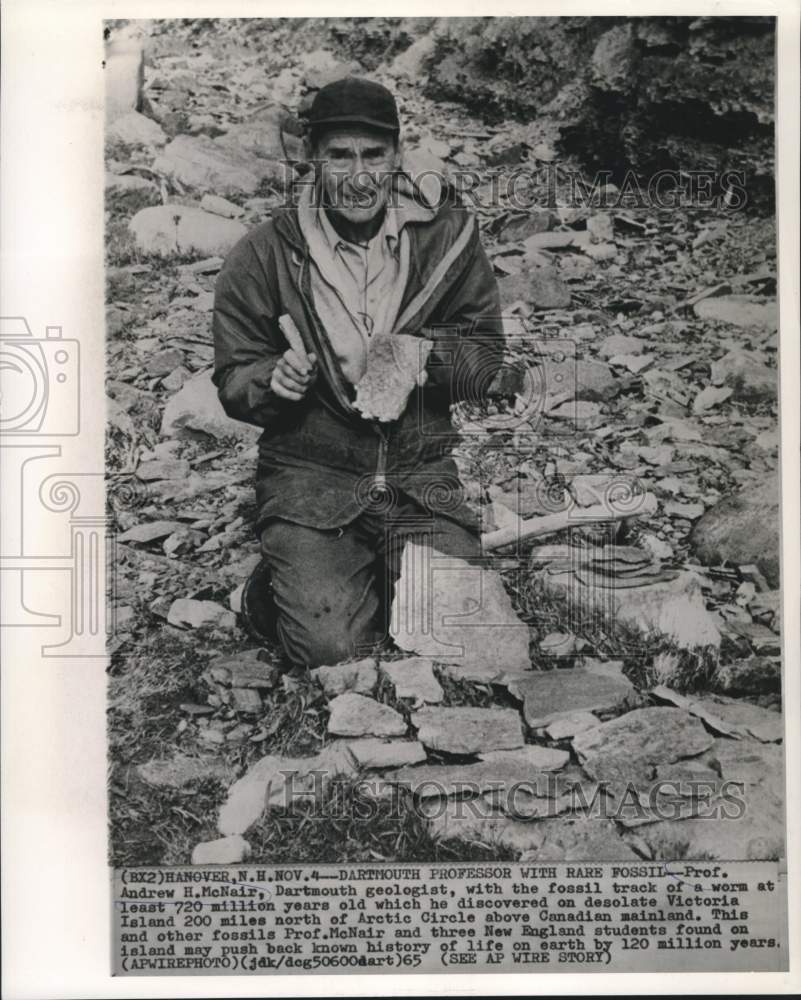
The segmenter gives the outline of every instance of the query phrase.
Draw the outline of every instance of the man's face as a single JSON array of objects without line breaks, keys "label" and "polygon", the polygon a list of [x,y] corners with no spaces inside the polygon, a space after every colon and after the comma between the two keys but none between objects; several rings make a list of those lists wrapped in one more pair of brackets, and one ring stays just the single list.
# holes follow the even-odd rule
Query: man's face
[{"label": "man's face", "polygon": [[400,155],[394,136],[390,133],[359,126],[344,126],[325,132],[314,150],[314,158],[319,161],[318,170],[321,181],[325,205],[340,214],[351,223],[362,224],[374,219],[385,207],[391,180],[391,173],[399,167]]}]

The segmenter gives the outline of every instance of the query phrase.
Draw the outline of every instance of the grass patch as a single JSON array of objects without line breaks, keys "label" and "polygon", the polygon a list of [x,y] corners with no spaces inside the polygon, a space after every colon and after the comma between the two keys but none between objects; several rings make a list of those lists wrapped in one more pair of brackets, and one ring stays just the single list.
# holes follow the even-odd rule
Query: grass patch
[{"label": "grass patch", "polygon": [[264,710],[261,719],[261,728],[266,731],[266,739],[250,746],[253,750],[247,755],[253,759],[268,754],[289,757],[304,757],[316,755],[328,743],[327,726],[329,713],[327,701],[321,688],[307,673],[299,678],[294,678],[263,697]]},{"label": "grass patch", "polygon": [[375,798],[365,793],[362,781],[331,781],[319,802],[299,801],[290,808],[269,810],[249,836],[254,852],[251,862],[295,864],[311,863],[394,862],[457,860],[512,860],[516,855],[503,849],[453,841],[443,842],[431,838],[426,821],[414,806],[408,791],[401,789],[390,798]]},{"label": "grass patch", "polygon": [[120,267],[142,263],[142,256],[136,245],[134,238],[128,227],[129,217],[119,217],[109,219],[106,225],[105,240],[106,262],[109,266]]},{"label": "grass patch", "polygon": [[[645,632],[633,625],[604,615],[594,608],[548,593],[537,578],[528,578],[520,588],[510,588],[514,606],[519,616],[542,634],[553,632],[571,633],[586,643],[581,654],[623,660],[623,672],[638,690],[646,690],[660,683],[666,683],[677,691],[691,691],[705,689],[718,665],[718,654],[712,647],[682,648],[670,637],[655,630]],[[553,658],[535,657],[535,665],[552,670],[556,665]]]},{"label": "grass patch", "polygon": [[109,795],[109,815],[112,835],[110,841],[110,864],[114,866],[187,864],[190,860],[192,851],[199,842],[217,838],[216,821],[219,806],[225,796],[225,790],[217,780],[211,778],[192,783],[180,789],[148,786],[122,769],[113,772]]}]

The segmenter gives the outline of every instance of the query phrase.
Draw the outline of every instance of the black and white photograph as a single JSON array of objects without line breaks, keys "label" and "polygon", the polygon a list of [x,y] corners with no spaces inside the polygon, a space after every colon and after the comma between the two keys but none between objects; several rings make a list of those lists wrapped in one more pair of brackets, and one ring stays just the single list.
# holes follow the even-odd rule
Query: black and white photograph
[{"label": "black and white photograph", "polygon": [[529,18],[150,21],[107,24],[106,168],[109,499],[116,523],[115,614],[109,701],[111,853],[114,864],[532,859],[779,859],[783,853],[776,289],[773,162],[774,28],[773,18]]},{"label": "black and white photograph", "polygon": [[[52,160],[30,240],[21,228],[26,198],[5,212],[6,269],[36,271],[42,294],[6,295],[0,323],[0,425],[4,481],[2,550],[4,691],[15,757],[7,792],[23,841],[43,815],[61,840],[36,885],[50,900],[72,879],[67,854],[101,867],[103,909],[103,968],[119,997],[154,976],[182,991],[237,975],[246,994],[265,975],[318,992],[354,976],[419,975],[386,986],[386,995],[433,974],[523,973],[577,993],[580,973],[791,974],[792,758],[797,742],[797,384],[797,276],[786,277],[797,250],[796,135],[786,111],[786,22],[773,7],[650,13],[553,11],[347,16],[251,5],[242,11],[167,3],[79,9],[63,29],[63,50],[83,89],[64,88],[57,60],[28,105],[31,143]],[[18,750],[28,740],[56,750],[70,778]],[[49,133],[35,110],[53,102],[65,124]],[[93,846],[84,850],[80,825],[92,818]],[[20,892],[29,869],[7,867]],[[94,204],[70,195],[93,184]],[[32,259],[33,233],[49,247]],[[21,136],[18,110],[5,124]]]}]

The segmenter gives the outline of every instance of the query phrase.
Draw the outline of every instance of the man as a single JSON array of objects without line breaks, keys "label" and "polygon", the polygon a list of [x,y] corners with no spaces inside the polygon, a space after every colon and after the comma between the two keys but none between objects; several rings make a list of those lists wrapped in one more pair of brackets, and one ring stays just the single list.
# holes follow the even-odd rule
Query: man
[{"label": "man", "polygon": [[[280,210],[241,240],[230,253],[217,281],[214,318],[215,383],[227,415],[263,427],[257,472],[258,521],[264,563],[246,585],[242,610],[253,626],[267,632],[272,604],[274,631],[290,665],[327,665],[362,654],[385,637],[392,585],[399,575],[401,550],[410,537],[448,555],[475,559],[480,553],[475,518],[465,503],[450,452],[455,441],[448,407],[459,398],[482,399],[501,362],[503,346],[498,291],[473,218],[448,191],[433,203],[401,169],[400,126],[394,96],[378,83],[350,77],[320,89],[309,112],[309,154],[314,165],[313,182],[304,186],[297,207]],[[434,345],[398,420],[387,422],[366,419],[353,404],[374,337],[413,335]],[[292,346],[285,335],[287,315],[301,338]]]}]

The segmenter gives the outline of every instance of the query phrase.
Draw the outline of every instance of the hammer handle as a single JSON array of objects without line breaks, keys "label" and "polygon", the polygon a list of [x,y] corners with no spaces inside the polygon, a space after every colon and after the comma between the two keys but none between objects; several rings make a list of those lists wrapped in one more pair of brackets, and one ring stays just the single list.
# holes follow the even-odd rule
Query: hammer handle
[{"label": "hammer handle", "polygon": [[623,504],[617,505],[614,500],[586,508],[573,507],[547,515],[522,520],[516,525],[485,533],[481,537],[483,551],[490,551],[526,539],[554,533],[569,527],[581,527],[589,524],[610,523],[633,517],[653,514],[657,508],[657,500],[653,494],[647,493],[642,496],[640,505],[633,510],[630,500]]},{"label": "hammer handle", "polygon": [[308,362],[308,357],[303,342],[301,334],[290,314],[283,314],[278,320],[279,326],[285,337],[291,349],[297,354],[301,361]]}]

